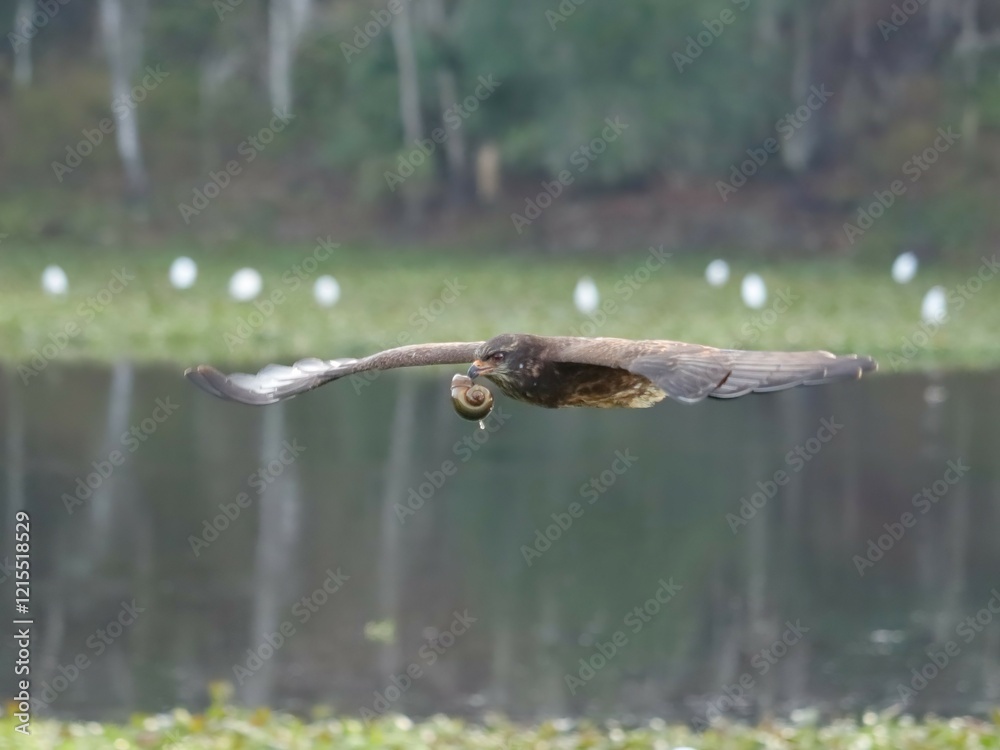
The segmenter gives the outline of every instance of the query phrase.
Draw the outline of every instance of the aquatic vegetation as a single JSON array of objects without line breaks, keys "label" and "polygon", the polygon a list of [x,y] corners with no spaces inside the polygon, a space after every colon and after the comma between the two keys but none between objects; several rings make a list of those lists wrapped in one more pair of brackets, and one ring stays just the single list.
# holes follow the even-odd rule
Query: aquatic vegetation
[{"label": "aquatic vegetation", "polygon": [[[630,727],[614,722],[600,724],[584,720],[558,719],[527,726],[494,716],[477,723],[439,715],[417,721],[401,715],[385,715],[369,723],[357,718],[333,718],[319,713],[308,719],[266,709],[244,709],[214,704],[201,715],[178,709],[166,714],[134,716],[126,723],[43,720],[33,722],[31,736],[16,735],[12,715],[0,719],[0,747],[27,750],[96,750],[140,748],[151,750],[206,750],[217,748],[240,748],[244,750],[357,748],[361,750],[384,748],[412,749],[529,750],[546,747],[555,750],[630,748],[694,748],[698,750],[755,750],[759,748],[821,748],[825,750],[934,750],[938,749],[1000,747],[1000,728],[996,723],[974,718],[929,718],[924,720],[867,713],[860,721],[840,720],[825,724],[802,722],[767,722],[754,726],[722,722],[702,732],[656,719]],[[813,718],[814,712],[800,712]]]}]

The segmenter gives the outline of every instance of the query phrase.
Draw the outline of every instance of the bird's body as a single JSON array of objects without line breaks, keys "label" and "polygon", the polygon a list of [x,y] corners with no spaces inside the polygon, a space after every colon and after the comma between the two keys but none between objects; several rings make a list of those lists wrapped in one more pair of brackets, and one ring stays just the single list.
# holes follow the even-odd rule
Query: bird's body
[{"label": "bird's body", "polygon": [[568,346],[582,342],[606,342],[623,340],[579,339],[567,337],[538,337],[519,334],[498,337],[492,341],[500,343],[501,347],[508,346],[513,353],[507,368],[477,368],[507,396],[533,405],[551,408],[582,406],[602,408],[634,408],[650,406],[665,398],[666,394],[648,379],[622,368],[563,360],[561,352]]},{"label": "bird's body", "polygon": [[632,408],[651,406],[666,397],[665,393],[644,377],[635,375],[623,369],[584,364],[556,362],[543,362],[523,371],[522,377],[508,378],[495,375],[486,375],[507,396],[533,405],[551,408],[582,406],[605,408],[623,407]]},{"label": "bird's body", "polygon": [[855,379],[877,367],[873,359],[856,355],[838,356],[822,351],[800,352],[760,352],[724,349],[665,340],[633,340],[613,338],[548,337],[525,334],[503,334],[484,342],[462,342],[410,345],[387,350],[361,359],[301,360],[291,367],[270,364],[255,375],[238,373],[227,376],[207,364],[190,369],[184,374],[202,389],[221,398],[255,405],[273,403],[347,376],[411,366],[470,363],[469,378],[483,375],[513,399],[549,408],[580,406],[603,408],[645,408],[667,398],[694,403],[706,397],[731,398],[749,393],[779,390],[798,385],[815,385],[842,379]]}]

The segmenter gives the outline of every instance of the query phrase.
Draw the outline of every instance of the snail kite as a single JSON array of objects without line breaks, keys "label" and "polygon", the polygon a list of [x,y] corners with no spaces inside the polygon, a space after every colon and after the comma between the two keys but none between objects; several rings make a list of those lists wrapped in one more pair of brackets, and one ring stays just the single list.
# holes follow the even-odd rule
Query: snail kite
[{"label": "snail kite", "polygon": [[186,376],[203,390],[220,398],[255,405],[274,403],[350,375],[413,366],[471,363],[469,377],[485,376],[513,399],[548,408],[575,406],[640,408],[650,406],[666,398],[691,403],[707,398],[733,398],[753,392],[769,392],[801,385],[817,385],[843,379],[855,379],[878,367],[871,357],[855,355],[837,356],[824,351],[792,352],[767,352],[724,349],[664,340],[633,340],[614,338],[554,337],[504,333],[485,342],[434,343],[402,346],[359,359],[304,359],[291,366],[268,365],[255,375],[240,373],[226,375],[207,364],[186,370]]}]

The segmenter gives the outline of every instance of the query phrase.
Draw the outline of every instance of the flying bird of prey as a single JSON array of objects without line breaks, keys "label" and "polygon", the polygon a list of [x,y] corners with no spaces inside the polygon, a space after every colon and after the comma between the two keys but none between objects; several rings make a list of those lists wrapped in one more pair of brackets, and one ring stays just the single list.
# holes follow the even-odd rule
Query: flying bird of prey
[{"label": "flying bird of prey", "polygon": [[825,351],[777,352],[732,350],[665,340],[633,340],[614,338],[550,337],[522,334],[502,334],[487,341],[420,344],[389,349],[360,359],[303,359],[291,366],[268,365],[255,375],[240,373],[226,375],[207,364],[188,369],[185,375],[203,390],[218,397],[251,405],[272,404],[347,376],[412,366],[470,364],[468,372],[470,379],[482,375],[497,385],[507,396],[531,404],[551,408],[575,406],[640,408],[650,406],[666,398],[691,403],[707,398],[733,398],[753,392],[771,392],[799,385],[816,385],[844,379],[855,379],[878,367],[871,357],[854,355],[838,356]]}]

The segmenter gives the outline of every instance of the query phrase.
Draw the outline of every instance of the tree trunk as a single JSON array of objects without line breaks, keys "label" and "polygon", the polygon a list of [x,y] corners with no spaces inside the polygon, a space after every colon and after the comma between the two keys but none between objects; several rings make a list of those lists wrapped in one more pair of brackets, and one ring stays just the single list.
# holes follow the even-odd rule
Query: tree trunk
[{"label": "tree trunk", "polygon": [[[118,506],[127,494],[122,492],[122,485],[127,483],[127,477],[132,468],[127,461],[123,466],[118,467],[94,492],[88,503],[89,528],[87,555],[96,568],[113,544],[112,533],[123,509]],[[107,456],[121,444],[121,435],[128,432],[131,412],[135,378],[134,365],[127,360],[120,360],[113,365],[109,390],[103,443],[100,447],[99,456]]]},{"label": "tree trunk", "polygon": [[293,101],[293,71],[295,54],[302,36],[306,29],[311,12],[311,0],[272,0],[270,7],[269,36],[269,58],[268,77],[271,106],[282,112],[290,111]]},{"label": "tree trunk", "polygon": [[[145,13],[145,3],[141,0],[134,0],[126,9],[121,0],[100,0],[100,25],[102,38],[110,69],[112,102],[131,102],[131,78],[142,57],[142,20]],[[137,114],[134,106],[113,106],[112,113],[115,124],[116,145],[124,168],[126,180],[126,196],[129,201],[140,202],[145,198],[148,188],[148,179],[142,155]]]},{"label": "tree trunk", "polygon": [[780,18],[782,11],[779,0],[761,0],[757,5],[757,12],[755,30],[755,42],[753,50],[755,64],[762,65],[773,55],[777,46],[781,44]]},{"label": "tree trunk", "polygon": [[35,0],[18,0],[14,18],[12,43],[14,54],[14,62],[13,79],[15,84],[20,87],[26,87],[31,85],[33,75],[31,35],[23,32],[31,31],[32,22],[31,17],[35,7]]},{"label": "tree trunk", "polygon": [[[810,86],[817,82],[812,80],[815,67],[813,63],[814,40],[812,34],[813,17],[817,11],[806,6],[799,6],[794,11],[793,44],[793,55],[791,77],[791,92],[794,107],[804,103],[809,94]],[[781,153],[783,163],[790,171],[797,174],[805,171],[812,162],[820,141],[820,113],[814,112],[810,118],[802,123],[782,146]]]},{"label": "tree trunk", "polygon": [[963,0],[931,0],[928,6],[928,23],[929,35],[933,43],[940,43],[946,36],[950,25],[957,18],[956,5]]},{"label": "tree trunk", "polygon": [[396,516],[395,506],[405,495],[407,481],[412,472],[414,461],[414,448],[418,442],[417,408],[418,404],[416,385],[413,377],[401,375],[398,382],[397,398],[391,423],[388,453],[384,472],[385,482],[382,495],[376,577],[378,612],[381,620],[391,622],[396,636],[381,645],[377,658],[380,677],[385,684],[405,667],[401,641],[403,618],[403,592],[405,584],[406,552],[400,519]]},{"label": "tree trunk", "polygon": [[980,76],[982,57],[984,53],[1000,44],[1000,35],[995,33],[991,35],[984,34],[979,25],[978,15],[979,9],[979,0],[965,0],[958,10],[960,22],[960,33],[955,45],[955,53],[961,60],[967,95],[960,126],[963,146],[966,153],[973,153],[977,149],[981,114],[979,102],[975,92]]},{"label": "tree trunk", "polygon": [[[421,112],[418,67],[414,46],[409,3],[403,2],[399,14],[389,24],[391,36],[396,55],[399,78],[399,93],[400,111],[404,134],[404,147],[411,148],[423,137],[423,129]],[[406,221],[412,224],[419,224],[423,217],[423,206],[418,194],[412,185],[408,188],[404,184],[402,192]]]},{"label": "tree trunk", "polygon": [[[267,486],[259,501],[259,527],[255,555],[253,614],[250,632],[251,648],[256,651],[267,635],[279,631],[284,621],[282,614],[287,612],[297,590],[297,551],[301,545],[302,498],[299,467],[293,462]],[[279,455],[288,432],[284,405],[280,404],[273,409],[264,411],[260,447],[260,466],[268,465]],[[249,706],[263,706],[272,704],[278,675],[279,658],[262,659],[263,665],[243,685],[242,698]]]},{"label": "tree trunk", "polygon": [[201,159],[206,169],[212,168],[222,160],[212,136],[215,119],[222,106],[220,102],[224,88],[235,79],[243,62],[243,53],[235,49],[220,49],[204,56],[199,68],[199,113],[201,128]]},{"label": "tree trunk", "polygon": [[[457,73],[453,64],[455,57],[452,53],[447,15],[443,0],[426,0],[428,22],[438,53],[436,77],[442,121],[446,112],[458,102]],[[459,205],[466,202],[470,193],[470,185],[466,139],[461,125],[454,129],[449,129],[445,121],[447,135],[444,144],[448,175],[448,201],[454,205]]]},{"label": "tree trunk", "polygon": [[867,59],[871,52],[871,35],[872,22],[869,10],[869,6],[866,0],[854,0],[851,17],[852,21],[852,47],[855,58],[862,59]]}]

